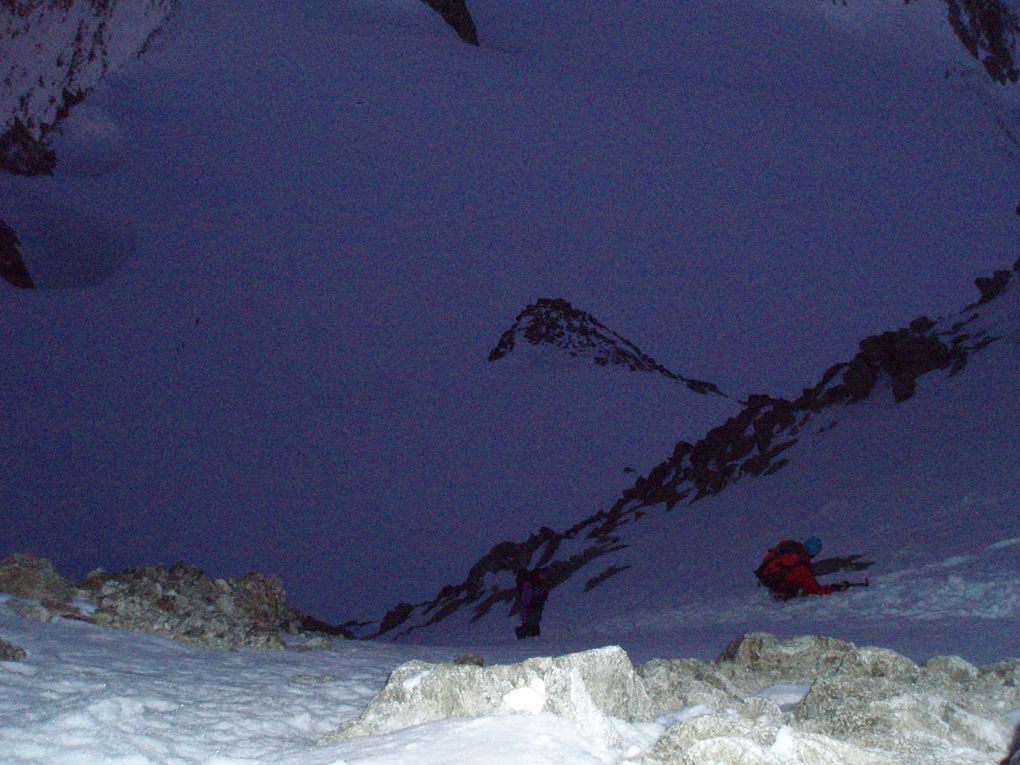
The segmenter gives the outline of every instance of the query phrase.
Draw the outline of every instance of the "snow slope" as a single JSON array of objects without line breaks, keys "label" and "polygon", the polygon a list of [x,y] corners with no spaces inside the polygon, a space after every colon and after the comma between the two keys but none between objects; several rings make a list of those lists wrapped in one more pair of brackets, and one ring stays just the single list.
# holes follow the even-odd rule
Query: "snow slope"
[{"label": "snow slope", "polygon": [[[0,217],[20,234],[25,262],[42,287],[102,283],[96,290],[4,291],[0,344],[11,363],[0,370],[0,447],[6,467],[0,502],[14,516],[0,527],[0,551],[31,547],[70,574],[185,558],[220,576],[253,569],[280,574],[298,607],[334,621],[376,613],[399,599],[425,598],[499,540],[570,523],[613,501],[630,479],[623,467],[647,470],[678,438],[697,439],[715,418],[689,409],[675,389],[583,376],[550,389],[484,360],[513,315],[539,295],[563,295],[662,362],[737,396],[760,390],[787,395],[854,350],[858,339],[923,313],[955,310],[961,283],[1014,259],[1016,92],[992,82],[949,32],[941,3],[689,3],[588,1],[559,6],[520,0],[478,0],[470,5],[484,45],[464,46],[421,2],[182,2],[175,28],[138,65],[110,78],[66,124],[68,163],[52,178],[0,178]],[[885,20],[876,35],[862,35],[864,12]]]},{"label": "snow slope", "polygon": [[[561,583],[550,594],[543,631],[561,640],[606,634],[628,646],[627,634],[653,633],[665,652],[673,640],[690,645],[692,626],[709,655],[728,634],[761,626],[779,635],[804,629],[806,619],[827,635],[890,646],[919,660],[949,650],[981,662],[1016,650],[1020,613],[1020,500],[1014,476],[1020,453],[1016,427],[1020,387],[1015,375],[1020,347],[1020,287],[1015,272],[1009,289],[997,297],[936,321],[929,333],[954,346],[974,347],[958,372],[950,364],[917,377],[914,396],[897,403],[884,372],[867,399],[796,411],[795,425],[778,429],[773,443],[785,444],[778,472],[744,471],[738,459],[725,483],[710,482],[708,494],[695,493],[696,479],[645,476],[636,482],[664,488],[651,492],[625,492],[609,513],[577,521],[572,530],[557,529],[528,549],[526,545],[476,565],[465,590],[450,590],[416,610],[389,636],[418,641],[453,643],[506,637],[515,623],[513,572],[518,565],[547,565]],[[822,559],[856,556],[863,567],[834,567],[832,581],[870,577],[873,587],[814,601],[776,606],[756,584],[752,572],[768,548],[781,539],[816,535],[827,540]],[[444,608],[454,615],[433,624]],[[751,465],[758,452],[750,452],[742,464]],[[483,603],[494,605],[478,619]]]}]

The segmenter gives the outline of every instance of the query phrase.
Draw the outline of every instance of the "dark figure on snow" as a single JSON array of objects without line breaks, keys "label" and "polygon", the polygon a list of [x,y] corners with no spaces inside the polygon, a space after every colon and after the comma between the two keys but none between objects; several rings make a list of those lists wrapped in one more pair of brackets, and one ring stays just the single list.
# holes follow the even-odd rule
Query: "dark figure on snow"
[{"label": "dark figure on snow", "polygon": [[[818,582],[810,560],[820,552],[822,545],[821,540],[816,537],[812,537],[802,543],[792,540],[784,540],[771,549],[755,572],[760,582],[768,588],[775,599],[785,601],[799,596],[810,595],[828,595],[835,591],[842,591],[853,585],[849,582],[843,582],[832,585],[825,585]],[[867,587],[867,579],[859,585]]]},{"label": "dark figure on snow", "polygon": [[517,571],[516,582],[519,612],[521,619],[521,624],[515,628],[515,633],[518,639],[529,637],[537,637],[540,633],[540,624],[545,603],[551,587],[547,570],[537,566],[533,572],[523,568]]}]

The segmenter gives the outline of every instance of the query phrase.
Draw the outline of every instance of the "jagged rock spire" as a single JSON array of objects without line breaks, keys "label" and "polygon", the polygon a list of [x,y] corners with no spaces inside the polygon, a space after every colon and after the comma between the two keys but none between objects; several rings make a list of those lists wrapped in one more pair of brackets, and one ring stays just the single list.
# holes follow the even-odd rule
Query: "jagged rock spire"
[{"label": "jagged rock spire", "polygon": [[687,378],[670,370],[642,351],[635,345],[594,318],[591,314],[575,308],[565,299],[542,298],[524,309],[517,317],[513,325],[505,332],[488,356],[490,362],[503,358],[512,352],[520,340],[524,340],[533,345],[547,345],[561,350],[569,356],[591,358],[595,364],[606,367],[613,366],[635,371],[655,373],[686,385],[688,389],[701,394],[713,393],[723,395],[717,386],[708,382]]}]

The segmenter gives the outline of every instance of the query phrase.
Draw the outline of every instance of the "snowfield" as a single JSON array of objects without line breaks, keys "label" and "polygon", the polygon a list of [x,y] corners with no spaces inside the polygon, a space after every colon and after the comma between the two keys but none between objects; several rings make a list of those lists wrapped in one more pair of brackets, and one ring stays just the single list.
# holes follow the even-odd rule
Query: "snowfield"
[{"label": "snowfield", "polygon": [[[173,28],[155,38],[144,59],[113,71],[52,137],[59,161],[53,178],[0,177],[0,217],[17,231],[29,271],[48,290],[0,290],[0,509],[0,556],[23,549],[51,559],[65,576],[187,559],[215,576],[278,572],[295,607],[331,622],[378,619],[396,601],[419,603],[465,573],[493,544],[572,524],[609,505],[683,439],[698,439],[756,390],[791,397],[870,334],[955,313],[977,296],[968,284],[1016,261],[1020,90],[993,83],[948,32],[942,3],[841,3],[471,0],[483,45],[466,47],[418,0],[283,4],[266,0],[181,0]],[[504,600],[475,622],[467,610],[396,641],[336,641],[328,648],[217,652],[64,618],[44,623],[19,618],[0,594],[0,638],[25,650],[24,660],[0,662],[0,765],[730,765],[995,765],[1020,741],[1020,271],[971,326],[996,338],[957,374],[925,373],[911,398],[896,404],[887,378],[866,401],[823,410],[775,474],[748,478],[689,505],[654,508],[620,532],[620,548],[550,593],[539,639],[514,641],[515,615]],[[529,676],[482,699],[496,709],[338,741],[334,733],[389,697],[411,704],[434,692],[439,669],[397,667],[476,654],[491,668],[612,647],[644,667],[650,713],[626,720],[601,710],[581,671]],[[733,398],[704,401],[664,379],[580,365],[545,351],[488,365],[485,356],[521,308],[542,296],[573,300],[671,369],[716,384]],[[823,538],[822,557],[860,556],[861,569],[836,571],[826,581],[870,579],[869,587],[779,605],[754,583],[753,569],[777,540]],[[742,633],[766,633],[794,642],[812,634],[877,649],[840,654],[839,672],[807,678],[812,662],[761,673],[758,685],[742,687],[715,666],[653,659],[713,661]],[[151,31],[142,12],[125,17],[125,50]],[[54,57],[40,25],[18,43]],[[558,553],[581,553],[591,541],[573,538]],[[484,583],[494,592],[510,583],[503,570]]]}]

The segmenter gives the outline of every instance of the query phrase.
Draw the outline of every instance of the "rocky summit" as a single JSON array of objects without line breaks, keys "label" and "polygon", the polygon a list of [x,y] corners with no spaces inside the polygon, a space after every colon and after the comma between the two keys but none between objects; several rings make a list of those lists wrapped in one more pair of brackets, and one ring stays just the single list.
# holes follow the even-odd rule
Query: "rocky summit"
[{"label": "rocky summit", "polygon": [[766,633],[751,633],[736,639],[716,661],[657,659],[635,668],[622,648],[607,647],[554,658],[533,658],[517,664],[485,667],[412,661],[395,668],[383,690],[358,717],[345,723],[321,743],[382,734],[442,719],[549,713],[571,719],[581,734],[600,747],[617,746],[619,723],[659,724],[661,732],[653,746],[636,761],[645,765],[777,765],[794,762],[822,765],[956,765],[997,761],[1009,750],[1013,727],[1004,712],[1020,705],[1020,659],[979,667],[953,656],[934,657],[923,666],[884,648],[868,648],[829,638],[806,636],[781,641]]},{"label": "rocky summit", "polygon": [[684,385],[695,393],[723,395],[719,388],[712,383],[685,377],[665,367],[624,337],[610,329],[590,314],[574,307],[564,299],[541,298],[518,314],[512,326],[504,332],[488,357],[489,362],[497,361],[509,355],[523,342],[531,345],[555,348],[571,358],[590,359],[595,365],[656,374]]}]

